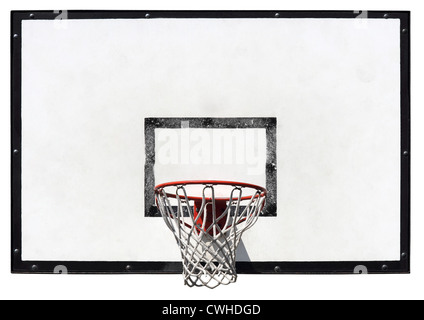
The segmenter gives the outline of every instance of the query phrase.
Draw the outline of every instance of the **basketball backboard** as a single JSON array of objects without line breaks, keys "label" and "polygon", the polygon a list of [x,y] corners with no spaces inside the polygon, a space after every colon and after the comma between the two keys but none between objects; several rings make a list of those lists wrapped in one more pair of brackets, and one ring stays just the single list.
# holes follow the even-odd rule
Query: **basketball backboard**
[{"label": "basketball backboard", "polygon": [[154,192],[155,184],[182,180],[228,180],[264,186],[268,192],[266,205],[255,226],[245,233],[237,251],[238,273],[354,273],[358,266],[364,266],[368,272],[409,272],[409,12],[338,12],[146,12],[42,11],[44,12],[12,12],[12,232],[12,272],[53,272],[58,265],[73,273],[127,272],[154,273],[181,273],[180,254],[157,209]]}]

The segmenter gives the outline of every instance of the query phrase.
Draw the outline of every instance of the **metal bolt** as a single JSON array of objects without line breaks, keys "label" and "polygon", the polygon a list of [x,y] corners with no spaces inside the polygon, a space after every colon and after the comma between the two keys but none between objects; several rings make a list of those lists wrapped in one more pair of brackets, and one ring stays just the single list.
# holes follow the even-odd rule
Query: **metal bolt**
[{"label": "metal bolt", "polygon": [[390,15],[386,13],[385,15],[384,13],[384,18],[387,19],[391,16]]},{"label": "metal bolt", "polygon": [[38,271],[38,266],[37,265],[33,265],[31,268],[32,271],[34,272]]},{"label": "metal bolt", "polygon": [[274,269],[275,272],[277,273],[281,272],[281,267],[280,266],[276,266]]},{"label": "metal bolt", "polygon": [[280,16],[279,12],[278,14],[277,12],[275,15],[276,18],[279,18]]},{"label": "metal bolt", "polygon": [[407,30],[406,28],[402,30],[403,35],[404,34],[407,34],[408,32],[408,28]]},{"label": "metal bolt", "polygon": [[145,13],[145,18],[148,18],[146,19],[150,18],[150,14],[148,12],[146,15]]},{"label": "metal bolt", "polygon": [[387,265],[383,265],[382,268],[383,271],[388,271],[389,267]]},{"label": "metal bolt", "polygon": [[15,256],[16,255],[20,253],[20,250],[19,249],[15,249],[14,252]]},{"label": "metal bolt", "polygon": [[409,152],[408,151],[404,151],[403,154],[404,156],[408,156],[409,154]]},{"label": "metal bolt", "polygon": [[408,255],[408,254],[404,252],[405,253],[402,253],[401,257],[403,260],[407,259]]},{"label": "metal bolt", "polygon": [[14,38],[16,39],[20,36],[18,34],[14,34],[13,37]]},{"label": "metal bolt", "polygon": [[131,265],[127,265],[126,267],[126,271],[131,271],[132,270],[132,266]]},{"label": "metal bolt", "polygon": [[32,13],[28,16],[32,19],[36,18],[34,17],[36,16]]},{"label": "metal bolt", "polygon": [[19,150],[18,149],[14,149],[13,152],[14,156],[15,155],[19,154]]}]

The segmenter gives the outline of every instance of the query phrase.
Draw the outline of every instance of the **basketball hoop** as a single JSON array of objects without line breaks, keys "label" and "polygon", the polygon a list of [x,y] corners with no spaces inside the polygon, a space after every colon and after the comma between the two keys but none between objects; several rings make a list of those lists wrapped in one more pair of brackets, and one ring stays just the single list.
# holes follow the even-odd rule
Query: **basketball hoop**
[{"label": "basketball hoop", "polygon": [[180,248],[183,262],[183,272],[185,284],[191,287],[196,286],[203,286],[214,288],[221,284],[228,284],[236,281],[237,275],[235,266],[236,260],[236,250],[243,233],[254,225],[264,207],[267,192],[265,188],[246,183],[222,181],[185,181],[165,183],[155,187],[156,203],[167,226],[173,233]]}]

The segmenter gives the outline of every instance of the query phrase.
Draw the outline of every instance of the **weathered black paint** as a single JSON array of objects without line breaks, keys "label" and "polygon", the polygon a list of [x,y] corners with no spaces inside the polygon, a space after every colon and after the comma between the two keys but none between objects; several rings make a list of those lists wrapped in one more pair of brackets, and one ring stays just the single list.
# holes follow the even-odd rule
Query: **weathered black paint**
[{"label": "weathered black paint", "polygon": [[154,169],[155,161],[155,129],[160,128],[178,129],[182,127],[182,122],[189,122],[191,128],[201,128],[216,129],[221,128],[231,129],[262,128],[266,129],[267,154],[266,163],[266,188],[268,192],[267,196],[266,205],[261,216],[277,216],[277,132],[277,118],[145,118],[145,152],[146,156],[145,161],[145,217],[161,217],[155,204],[155,197],[154,193],[155,181]]}]

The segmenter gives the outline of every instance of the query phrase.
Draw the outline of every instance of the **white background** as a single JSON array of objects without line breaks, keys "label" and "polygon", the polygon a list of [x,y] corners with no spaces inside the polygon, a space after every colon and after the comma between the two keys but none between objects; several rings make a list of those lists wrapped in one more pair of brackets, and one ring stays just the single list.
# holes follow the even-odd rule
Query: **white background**
[{"label": "white background", "polygon": [[[86,299],[94,298],[115,299],[172,298],[178,293],[180,298],[182,293],[187,299],[200,298],[208,299],[215,298],[265,299],[332,298],[423,298],[423,294],[418,292],[424,282],[421,270],[423,265],[422,235],[423,219],[420,213],[423,209],[422,201],[418,194],[422,189],[422,169],[414,166],[424,162],[423,153],[419,143],[413,144],[413,172],[412,197],[413,231],[412,276],[371,276],[367,277],[347,276],[342,277],[320,276],[263,276],[241,275],[237,284],[211,291],[206,289],[190,289],[182,286],[182,277],[177,275],[165,276],[95,276],[81,277],[75,276],[65,277],[10,275],[10,251],[10,166],[9,85],[9,53],[4,51],[1,58],[2,82],[1,134],[1,211],[0,254],[2,261],[0,268],[1,289],[0,294],[2,298],[54,298]],[[112,2],[107,3],[103,9],[257,9],[270,9],[281,8],[277,2],[269,2],[258,7],[254,2],[244,1],[243,6],[239,4],[227,5],[216,0],[213,6],[205,5],[201,6],[192,2],[183,2],[177,7],[170,2],[152,3],[147,2],[143,5],[139,3],[121,1],[119,7]],[[311,1],[304,4],[287,5],[284,9],[314,9],[318,10],[329,9],[361,9],[378,10],[384,9],[393,10],[413,10],[417,13],[421,9],[411,1],[405,1],[401,8],[397,1],[387,1],[382,5],[374,5],[364,1],[355,2],[355,8],[332,1],[322,1],[319,6]],[[418,30],[423,30],[422,22],[418,19],[413,22],[413,84],[422,82],[421,76],[423,64],[417,58],[424,55],[423,48]],[[423,136],[422,121],[423,114],[418,107],[423,101],[422,93],[413,86],[412,91],[417,94],[412,98],[413,135],[412,139],[415,143]],[[35,7],[28,1],[22,1],[19,5],[6,2],[2,9],[2,43],[8,43],[10,38],[9,27],[11,9],[30,9]],[[84,2],[62,2],[62,9],[92,9],[95,5]],[[58,9],[53,1],[39,2],[37,9]],[[38,287],[36,297],[30,288]],[[142,287],[150,289],[143,291]]]}]

